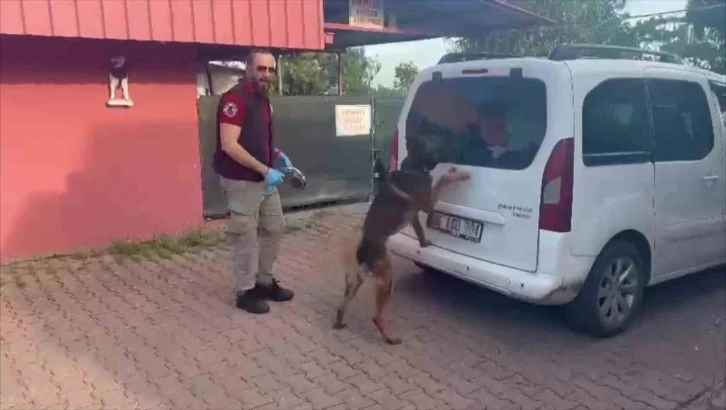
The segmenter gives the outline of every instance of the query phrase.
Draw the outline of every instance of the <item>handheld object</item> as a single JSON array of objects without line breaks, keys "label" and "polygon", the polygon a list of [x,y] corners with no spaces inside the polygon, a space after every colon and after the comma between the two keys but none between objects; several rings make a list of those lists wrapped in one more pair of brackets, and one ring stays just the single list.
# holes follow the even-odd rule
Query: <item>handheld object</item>
[{"label": "handheld object", "polygon": [[299,191],[304,189],[306,185],[306,178],[304,174],[298,169],[294,167],[290,167],[292,168],[287,168],[282,171],[285,175],[286,179],[291,184],[292,188]]}]

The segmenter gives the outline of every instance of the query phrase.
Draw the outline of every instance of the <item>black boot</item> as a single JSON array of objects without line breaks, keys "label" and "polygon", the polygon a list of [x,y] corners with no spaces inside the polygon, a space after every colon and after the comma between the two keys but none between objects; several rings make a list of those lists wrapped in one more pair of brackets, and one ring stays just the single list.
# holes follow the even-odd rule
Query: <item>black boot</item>
[{"label": "black boot", "polygon": [[268,304],[264,299],[265,296],[256,288],[254,288],[244,292],[238,292],[236,298],[236,307],[245,310],[250,313],[259,314],[269,313],[270,309]]},{"label": "black boot", "polygon": [[264,298],[277,302],[282,302],[291,300],[294,296],[294,292],[288,289],[284,288],[280,286],[277,280],[273,279],[270,285],[263,285],[259,283],[255,284],[255,289],[257,289]]}]

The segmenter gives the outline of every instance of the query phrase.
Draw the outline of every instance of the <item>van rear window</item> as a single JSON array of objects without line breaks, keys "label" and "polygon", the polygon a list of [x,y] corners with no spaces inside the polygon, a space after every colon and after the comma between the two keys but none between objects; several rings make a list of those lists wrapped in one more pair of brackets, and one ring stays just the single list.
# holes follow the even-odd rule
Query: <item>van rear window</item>
[{"label": "van rear window", "polygon": [[519,170],[526,168],[531,164],[544,138],[547,127],[547,108],[546,87],[543,81],[529,78],[491,77],[466,77],[425,82],[416,91],[406,122],[406,135],[435,135],[443,138],[449,143],[446,151],[451,163],[491,168]]}]

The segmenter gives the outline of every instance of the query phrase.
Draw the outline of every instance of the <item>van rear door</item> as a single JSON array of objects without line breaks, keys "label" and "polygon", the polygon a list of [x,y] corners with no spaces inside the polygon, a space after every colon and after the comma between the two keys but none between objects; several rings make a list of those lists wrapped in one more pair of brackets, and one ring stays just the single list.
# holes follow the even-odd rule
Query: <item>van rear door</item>
[{"label": "van rear door", "polygon": [[[405,136],[433,134],[445,137],[450,144],[450,161],[438,165],[431,173],[435,180],[452,166],[471,172],[471,180],[447,187],[431,216],[419,214],[429,240],[436,246],[471,257],[522,270],[537,271],[540,209],[544,171],[549,158],[558,141],[573,137],[572,92],[570,73],[564,63],[535,59],[504,59],[439,65],[422,72],[416,80],[404,105],[398,125],[398,166],[406,156]],[[558,194],[560,180],[545,189],[545,196]],[[403,233],[415,237],[412,227],[407,227]],[[565,228],[569,231],[569,219]]]}]

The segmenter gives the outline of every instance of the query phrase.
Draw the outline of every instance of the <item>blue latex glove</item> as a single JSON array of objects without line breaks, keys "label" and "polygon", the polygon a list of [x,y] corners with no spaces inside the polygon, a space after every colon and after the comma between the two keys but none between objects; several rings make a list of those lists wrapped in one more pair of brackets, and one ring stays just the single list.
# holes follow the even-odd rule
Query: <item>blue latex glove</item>
[{"label": "blue latex glove", "polygon": [[271,195],[275,190],[279,184],[281,184],[284,180],[284,174],[276,169],[272,168],[269,168],[265,176],[264,183],[265,181],[264,195],[267,196]]},{"label": "blue latex glove", "polygon": [[271,186],[265,185],[265,188],[263,194],[264,197],[267,197],[271,195],[275,192],[277,188],[275,186]]},{"label": "blue latex glove", "polygon": [[280,152],[275,161],[275,168],[281,170],[291,169],[293,166],[288,156],[282,152]]}]

